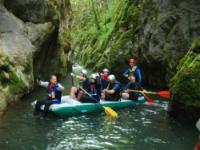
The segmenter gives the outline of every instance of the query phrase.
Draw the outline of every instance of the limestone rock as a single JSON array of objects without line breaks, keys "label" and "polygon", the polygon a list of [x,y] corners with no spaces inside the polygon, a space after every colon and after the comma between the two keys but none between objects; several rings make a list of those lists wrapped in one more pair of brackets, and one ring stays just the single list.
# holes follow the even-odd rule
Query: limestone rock
[{"label": "limestone rock", "polygon": [[177,72],[173,78],[172,78],[170,86],[171,96],[172,102],[171,100],[170,106],[172,111],[176,111],[176,112],[180,111],[184,111],[185,112],[192,117],[192,116],[198,118],[200,114],[200,37],[197,37],[199,38],[195,39],[190,49],[187,54],[183,57],[178,67],[177,68]]},{"label": "limestone rock", "polygon": [[[0,113],[7,105],[7,104],[17,100],[22,96],[27,93],[33,88],[34,82],[34,78],[36,78],[38,74],[42,75],[44,78],[49,76],[52,73],[57,73],[61,75],[65,74],[67,69],[67,53],[65,53],[65,49],[70,46],[70,44],[66,44],[65,40],[63,40],[63,43],[59,43],[59,39],[63,39],[64,38],[62,33],[68,29],[69,25],[68,20],[71,17],[61,17],[61,14],[67,14],[70,9],[70,5],[69,0],[65,0],[59,1],[53,0],[45,1],[47,0],[38,1],[34,0],[28,1],[20,0],[4,1],[0,0],[0,5],[0,73],[0,88],[1,92],[0,107]],[[63,26],[63,22],[65,23]]]}]

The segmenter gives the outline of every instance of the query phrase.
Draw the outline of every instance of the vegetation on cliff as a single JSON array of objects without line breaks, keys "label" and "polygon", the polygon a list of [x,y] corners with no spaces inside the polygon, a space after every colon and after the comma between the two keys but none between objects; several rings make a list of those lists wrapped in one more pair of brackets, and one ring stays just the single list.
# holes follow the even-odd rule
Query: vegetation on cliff
[{"label": "vegetation on cliff", "polygon": [[[193,112],[193,115],[197,115],[198,112],[200,114],[200,64],[200,36],[193,41],[193,42],[191,47],[188,52],[182,59],[179,64],[177,68],[177,72],[171,81],[170,89],[172,97],[171,107],[178,107],[178,109],[180,109]],[[195,110],[197,111],[195,113],[194,109]]]},{"label": "vegetation on cliff", "polygon": [[134,34],[137,30],[139,13],[141,6],[135,2],[135,3],[128,1],[121,0],[117,1],[113,0],[107,1],[102,1],[84,0],[81,4],[77,3],[72,3],[72,9],[74,9],[74,16],[75,20],[72,26],[72,34],[74,54],[74,58],[79,61],[87,67],[91,68],[94,70],[98,70],[104,67],[109,67],[115,71],[119,71],[118,66],[126,63],[127,59],[131,57],[135,50],[132,46],[132,42],[134,39]]}]

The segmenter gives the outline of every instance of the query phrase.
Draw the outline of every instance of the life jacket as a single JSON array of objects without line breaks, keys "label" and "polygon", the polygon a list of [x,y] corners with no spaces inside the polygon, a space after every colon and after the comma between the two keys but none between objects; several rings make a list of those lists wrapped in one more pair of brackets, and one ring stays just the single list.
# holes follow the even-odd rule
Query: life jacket
[{"label": "life jacket", "polygon": [[[48,98],[49,100],[56,99],[60,101],[61,101],[62,93],[62,92],[57,90],[58,85],[56,84],[51,84],[50,81],[47,88],[48,90]],[[55,98],[52,98],[51,95],[52,91],[55,95]]]},{"label": "life jacket", "polygon": [[137,66],[135,66],[131,68],[130,67],[129,72],[128,78],[129,80],[131,76],[135,76],[135,71],[137,68]]},{"label": "life jacket", "polygon": [[47,88],[48,90],[48,94],[52,94],[50,93],[55,92],[54,89],[56,85],[57,84],[51,84],[50,81]]},{"label": "life jacket", "polygon": [[108,81],[108,75],[104,75],[103,78],[103,80]]}]

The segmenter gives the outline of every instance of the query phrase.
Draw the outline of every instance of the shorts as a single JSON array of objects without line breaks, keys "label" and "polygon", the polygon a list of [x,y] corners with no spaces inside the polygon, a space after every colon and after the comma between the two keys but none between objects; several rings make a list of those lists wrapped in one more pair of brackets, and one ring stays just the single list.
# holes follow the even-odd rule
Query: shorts
[{"label": "shorts", "polygon": [[108,101],[117,101],[121,98],[117,98],[112,96],[108,94],[105,95],[105,100]]},{"label": "shorts", "polygon": [[137,99],[138,97],[132,94],[129,95],[129,100],[136,101],[137,101]]},{"label": "shorts", "polygon": [[141,94],[137,94],[133,93],[134,94],[129,94],[129,99],[135,101],[137,101],[139,96],[143,96]]}]

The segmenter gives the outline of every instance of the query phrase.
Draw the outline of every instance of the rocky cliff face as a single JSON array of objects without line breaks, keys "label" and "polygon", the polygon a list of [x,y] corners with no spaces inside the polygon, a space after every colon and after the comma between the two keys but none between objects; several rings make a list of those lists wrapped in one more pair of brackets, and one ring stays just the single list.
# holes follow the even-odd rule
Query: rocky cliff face
[{"label": "rocky cliff face", "polygon": [[200,115],[200,37],[199,37],[197,38],[196,38],[192,44],[192,45],[188,52],[182,59],[179,64],[177,68],[177,72],[172,79],[170,83],[171,96],[172,100],[170,103],[171,112],[176,112],[176,114],[180,114],[182,116],[180,117],[187,116],[193,118],[198,118]]},{"label": "rocky cliff face", "polygon": [[44,0],[40,1],[34,0],[27,1],[21,0],[4,1],[0,0],[0,5],[0,77],[0,112],[4,109],[9,102],[16,100],[24,94],[28,92],[33,87],[34,77],[40,75],[44,77],[48,77],[52,73],[56,73],[60,75],[65,74],[67,67],[67,54],[70,48],[68,31],[70,27],[69,21],[70,17],[70,4],[68,0],[56,1],[58,0]]},{"label": "rocky cliff face", "polygon": [[[74,9],[85,10],[82,14],[77,11],[75,21],[79,22],[79,24],[73,24],[72,31],[74,54],[74,58],[82,62],[82,64],[95,70],[100,70],[104,67],[108,67],[119,76],[124,71],[123,68],[127,67],[127,61],[130,57],[134,57],[138,59],[138,64],[142,70],[143,82],[152,86],[159,87],[160,89],[169,87],[170,80],[173,76],[173,80],[171,85],[172,97],[172,106],[176,105],[179,101],[184,105],[183,109],[187,111],[190,106],[198,106],[194,108],[200,109],[199,108],[199,84],[197,59],[198,57],[196,53],[190,52],[192,57],[188,56],[184,60],[192,61],[187,65],[182,63],[179,65],[191,69],[188,74],[184,77],[184,69],[180,71],[180,66],[177,72],[176,68],[180,60],[187,52],[193,40],[200,35],[200,1],[192,0],[140,0],[142,1],[134,0],[120,0],[116,1],[112,0],[93,1],[94,5],[87,3],[87,0],[84,0],[81,5],[76,4],[72,4],[72,8]],[[187,81],[184,81],[185,78],[191,78]]]},{"label": "rocky cliff face", "polygon": [[[88,13],[85,13],[83,18],[87,20],[87,22],[82,21],[82,26],[75,26],[72,31],[75,31],[74,49],[76,50],[75,55],[84,64],[97,70],[102,68],[104,66],[111,68],[117,72],[122,72],[122,67],[126,66],[128,58],[133,56],[137,58],[139,65],[142,69],[144,80],[147,83],[152,86],[161,87],[166,87],[168,84],[170,79],[174,73],[179,61],[187,51],[193,39],[200,34],[198,29],[200,26],[200,14],[198,11],[200,7],[200,2],[194,0],[190,1],[185,0],[181,1],[177,0],[149,0],[151,1],[143,0],[144,1],[130,0],[125,1],[121,0],[116,2],[111,0],[112,1],[104,1],[104,3],[95,2],[98,21],[100,28],[96,28],[95,16]],[[85,31],[86,34],[81,34]],[[78,7],[85,7],[82,5]],[[86,6],[89,8],[92,6]]]},{"label": "rocky cliff face", "polygon": [[[65,73],[67,66],[67,62],[72,44],[74,59],[86,66],[94,70],[100,70],[105,67],[109,68],[120,76],[127,66],[127,60],[131,57],[137,58],[138,64],[142,70],[143,78],[143,83],[162,88],[168,87],[171,78],[173,77],[171,86],[172,92],[172,107],[180,101],[185,104],[185,108],[191,105],[184,100],[189,98],[180,92],[179,87],[185,86],[180,82],[174,83],[182,77],[183,70],[177,72],[176,68],[180,60],[187,52],[193,40],[200,35],[200,2],[195,0],[139,0],[83,0],[79,2],[72,0],[72,5],[73,13],[71,13],[71,6],[69,0],[4,0],[0,0],[0,78],[0,88],[1,92],[0,111],[7,105],[7,103],[29,91],[33,85],[34,77],[41,75],[47,78],[52,72],[61,75]],[[199,96],[191,97],[191,101],[195,100]],[[184,63],[180,63],[181,66],[185,67]],[[194,88],[198,82],[194,82]]]},{"label": "rocky cliff face", "polygon": [[141,27],[138,38],[138,42],[141,47],[142,51],[142,62],[145,73],[144,73],[150,84],[154,80],[156,85],[165,83],[163,84],[169,83],[169,80],[173,75],[180,59],[182,58],[189,48],[193,39],[197,37],[200,33],[199,26],[200,28],[200,13],[198,13],[200,6],[200,2],[194,0],[190,1],[185,0],[181,1],[177,0],[165,0],[167,1],[159,0],[146,2],[143,5],[141,16]]}]

